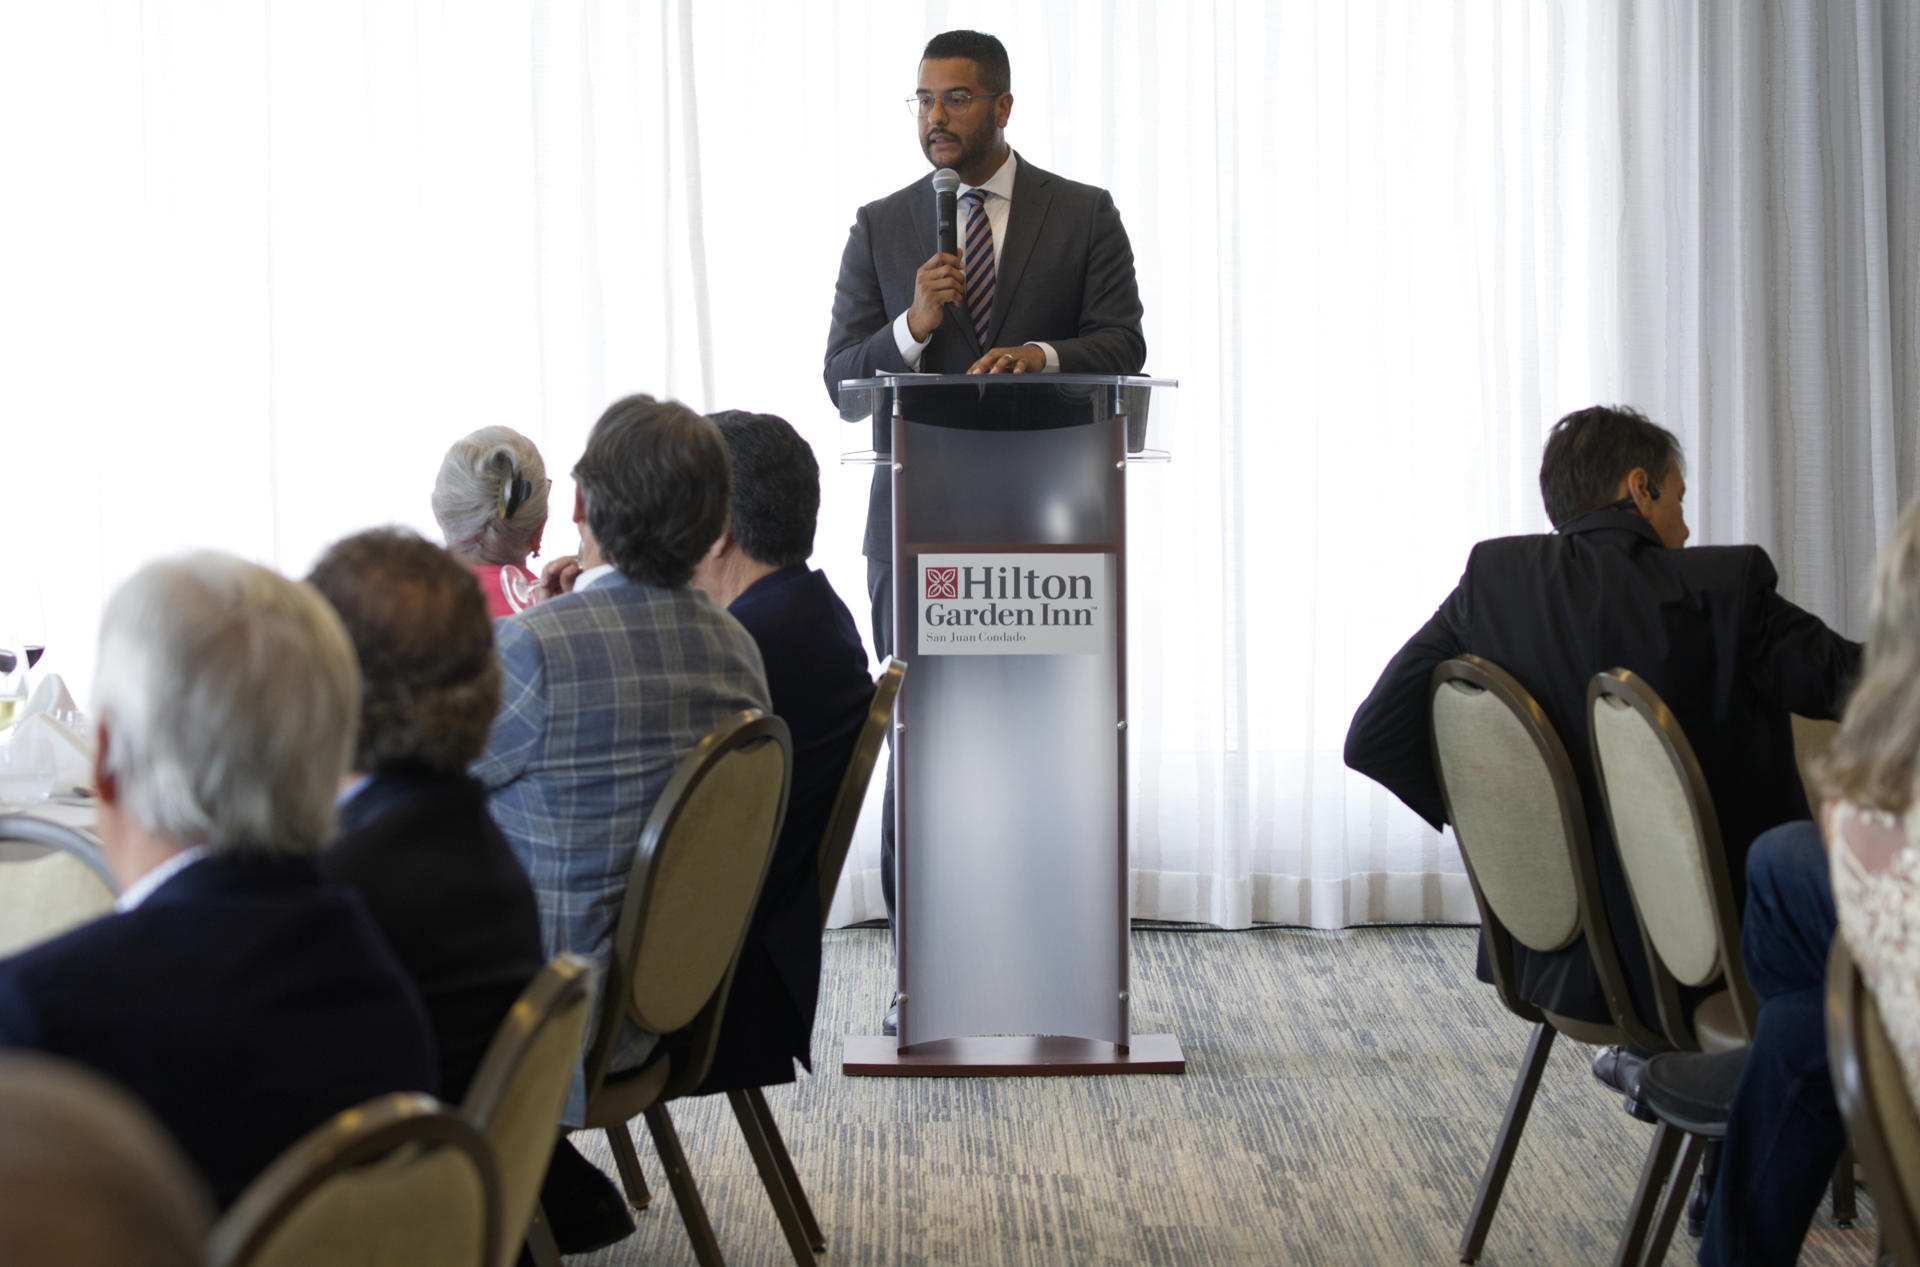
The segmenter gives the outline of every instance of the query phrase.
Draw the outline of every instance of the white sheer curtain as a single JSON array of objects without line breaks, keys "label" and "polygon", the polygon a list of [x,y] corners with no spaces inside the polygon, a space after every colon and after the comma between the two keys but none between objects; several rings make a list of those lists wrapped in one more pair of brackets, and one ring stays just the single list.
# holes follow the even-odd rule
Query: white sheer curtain
[{"label": "white sheer curtain", "polygon": [[[1152,371],[1182,379],[1171,467],[1134,473],[1133,776],[1138,915],[1231,925],[1473,917],[1453,847],[1339,762],[1346,719],[1389,654],[1449,589],[1473,540],[1543,527],[1534,484],[1540,435],[1561,411],[1600,399],[1633,402],[1680,431],[1692,454],[1696,541],[1759,540],[1774,550],[1789,594],[1858,631],[1867,563],[1917,479],[1915,18],[1905,5],[1373,0],[940,4],[651,0],[511,3],[111,0],[83,6],[0,3],[0,467],[9,475],[0,623],[31,626],[83,689],[102,597],[142,559],[194,545],[232,549],[299,574],[329,540],[375,522],[431,527],[425,498],[439,454],[456,434],[494,422],[529,433],[563,474],[602,405],[631,390],[785,414],[822,455],[825,499],[816,558],[861,615],[863,473],[834,461],[864,442],[831,412],[818,374],[834,273],[853,209],[924,170],[902,101],[926,36],[963,23],[998,32],[1011,48],[1016,100],[1009,136],[1028,161],[1113,190],[1138,254]],[[870,821],[836,912],[849,920],[880,910]],[[569,547],[564,477],[548,548]]]}]

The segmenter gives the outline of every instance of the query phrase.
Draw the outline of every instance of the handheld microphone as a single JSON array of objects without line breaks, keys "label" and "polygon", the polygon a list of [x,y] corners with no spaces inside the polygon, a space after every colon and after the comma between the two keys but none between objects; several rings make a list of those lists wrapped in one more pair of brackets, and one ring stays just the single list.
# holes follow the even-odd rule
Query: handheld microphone
[{"label": "handheld microphone", "polygon": [[956,197],[960,179],[952,169],[941,168],[935,171],[932,180],[936,204],[937,252],[958,255],[956,211]]}]

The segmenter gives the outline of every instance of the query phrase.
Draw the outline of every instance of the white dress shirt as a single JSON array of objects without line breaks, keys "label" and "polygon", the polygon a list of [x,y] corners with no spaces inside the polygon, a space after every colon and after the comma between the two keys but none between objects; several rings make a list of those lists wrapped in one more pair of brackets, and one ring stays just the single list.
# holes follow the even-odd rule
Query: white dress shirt
[{"label": "white dress shirt", "polygon": [[[1009,151],[1008,158],[980,188],[986,195],[984,207],[993,245],[997,303],[997,285],[1018,162],[1017,156]],[[896,318],[893,327],[897,347],[909,369],[917,371],[928,341],[918,341],[913,338],[908,323],[908,312],[903,312]],[[1059,368],[1058,354],[1050,344],[1034,341],[1027,345],[1042,348],[1045,358],[1045,372],[1057,372]],[[966,257],[966,226],[962,222],[958,227],[959,251],[964,268]],[[958,198],[963,199],[974,187],[963,183],[958,186]],[[964,204],[959,204],[959,219],[965,220]]]},{"label": "white dress shirt", "polygon": [[135,909],[171,878],[208,854],[207,846],[195,846],[180,851],[146,873],[119,895],[115,902],[115,910],[123,913]]},{"label": "white dress shirt", "polygon": [[577,575],[572,588],[575,592],[587,589],[616,572],[615,566],[607,562],[584,570]]}]

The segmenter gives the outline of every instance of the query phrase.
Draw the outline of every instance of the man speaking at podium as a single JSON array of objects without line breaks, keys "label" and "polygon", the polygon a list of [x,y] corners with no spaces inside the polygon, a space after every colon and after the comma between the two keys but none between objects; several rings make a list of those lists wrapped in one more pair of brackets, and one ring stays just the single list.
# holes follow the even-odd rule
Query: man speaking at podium
[{"label": "man speaking at podium", "polygon": [[[953,250],[941,252],[932,175],[859,209],[848,239],[837,282],[823,378],[837,404],[840,381],[893,373],[1137,373],[1144,365],[1145,347],[1131,246],[1108,192],[1047,173],[1014,155],[1003,134],[1013,106],[1007,52],[997,37],[964,29],[934,36],[924,51],[910,112],[917,118],[921,148],[934,168],[951,170],[958,178]],[[889,473],[876,467],[864,540],[876,653],[883,659],[893,652]],[[891,830],[883,832],[883,888],[892,909]],[[890,419],[873,417],[874,450],[890,452]]]}]

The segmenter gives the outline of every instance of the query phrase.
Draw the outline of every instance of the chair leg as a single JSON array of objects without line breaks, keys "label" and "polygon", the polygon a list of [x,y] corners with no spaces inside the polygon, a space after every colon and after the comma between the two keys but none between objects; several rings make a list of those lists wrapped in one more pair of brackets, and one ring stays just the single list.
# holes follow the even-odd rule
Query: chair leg
[{"label": "chair leg", "polygon": [[1681,1133],[1663,1121],[1656,1128],[1615,1257],[1615,1267],[1634,1267],[1642,1261],[1644,1247],[1657,1200],[1663,1191],[1681,1140]]},{"label": "chair leg", "polygon": [[637,1212],[650,1206],[651,1194],[640,1167],[627,1123],[606,1128],[606,1134],[630,1207]]},{"label": "chair leg", "polygon": [[1511,1093],[1505,1115],[1483,1174],[1458,1249],[1461,1263],[1474,1263],[1481,1253],[1549,1054],[1555,1034],[1551,1026],[1543,1022],[1537,1025],[1527,1047]]},{"label": "chair leg", "polygon": [[1696,1136],[1687,1136],[1675,1171],[1660,1205],[1642,1260],[1644,1267],[1657,1267],[1664,1259],[1680,1214],[1690,1200],[1692,1181],[1707,1142]]},{"label": "chair leg", "polygon": [[536,1202],[526,1237],[526,1247],[528,1255],[536,1267],[563,1267],[558,1247],[541,1205]]},{"label": "chair leg", "polygon": [[776,1164],[808,1237],[808,1243],[815,1253],[825,1252],[827,1244],[769,1107],[760,1088],[749,1088],[742,1092],[751,1105],[767,1137]]},{"label": "chair leg", "polygon": [[741,1090],[728,1091],[728,1098],[796,1263],[801,1267],[814,1267],[815,1261],[809,1236],[774,1157],[765,1128]]},{"label": "chair leg", "polygon": [[1837,1225],[1844,1228],[1851,1227],[1857,1218],[1855,1174],[1855,1160],[1851,1147],[1843,1148],[1832,1179],[1832,1216]]},{"label": "chair leg", "polygon": [[703,1267],[724,1267],[724,1261],[665,1104],[656,1103],[645,1110],[644,1115],[669,1184],[694,1250],[696,1260]]}]

